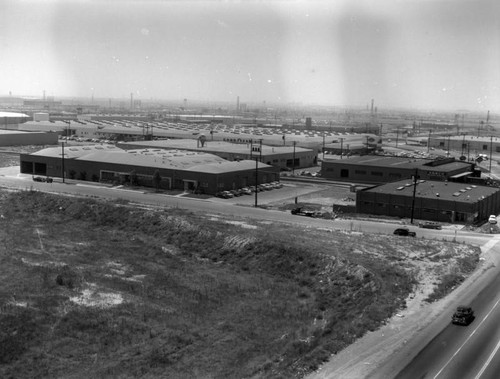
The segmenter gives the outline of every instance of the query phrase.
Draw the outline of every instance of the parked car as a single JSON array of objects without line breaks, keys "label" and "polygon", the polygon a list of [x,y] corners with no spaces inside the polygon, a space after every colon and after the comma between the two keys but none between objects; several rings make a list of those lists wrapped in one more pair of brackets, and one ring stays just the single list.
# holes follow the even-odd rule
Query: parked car
[{"label": "parked car", "polygon": [[234,196],[231,192],[227,191],[221,191],[216,194],[217,197],[228,199],[229,198],[233,198]]},{"label": "parked car", "polygon": [[33,181],[40,182],[44,182],[51,183],[53,182],[53,178],[47,177],[33,176]]},{"label": "parked car", "polygon": [[462,325],[469,325],[474,319],[474,312],[471,307],[461,305],[463,306],[458,306],[456,310],[452,316],[452,322],[453,324]]},{"label": "parked car", "polygon": [[250,188],[246,187],[245,187],[241,189],[240,188],[240,192],[244,195],[250,195],[252,194],[252,190]]},{"label": "parked car", "polygon": [[427,222],[422,222],[417,225],[421,228],[434,229],[440,230],[442,229],[442,225],[436,222],[426,221]]},{"label": "parked car", "polygon": [[416,237],[416,232],[411,231],[407,228],[396,228],[398,229],[394,230],[393,234],[401,236],[409,236]]},{"label": "parked car", "polygon": [[237,197],[242,195],[240,191],[238,190],[232,190],[228,191],[232,194],[233,194],[234,197]]},{"label": "parked car", "polygon": [[490,215],[488,221],[491,224],[497,224],[497,219],[495,215]]}]

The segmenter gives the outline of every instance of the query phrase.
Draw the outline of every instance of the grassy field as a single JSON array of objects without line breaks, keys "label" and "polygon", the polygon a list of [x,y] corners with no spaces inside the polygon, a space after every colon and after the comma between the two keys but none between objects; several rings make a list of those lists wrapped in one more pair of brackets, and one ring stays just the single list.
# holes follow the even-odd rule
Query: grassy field
[{"label": "grassy field", "polygon": [[[176,209],[136,208],[122,202],[105,202],[24,191],[0,194],[0,378],[60,377],[69,378],[93,377],[252,378],[299,378],[368,331],[376,329],[397,311],[405,307],[405,301],[417,285],[422,262],[427,260],[433,271],[453,268],[454,284],[475,268],[480,250],[460,245],[389,236],[365,235],[354,232],[333,232],[238,220],[226,220],[215,215],[203,216]],[[445,287],[435,296],[441,296],[453,287]],[[458,248],[462,253],[459,258],[453,256]]]}]

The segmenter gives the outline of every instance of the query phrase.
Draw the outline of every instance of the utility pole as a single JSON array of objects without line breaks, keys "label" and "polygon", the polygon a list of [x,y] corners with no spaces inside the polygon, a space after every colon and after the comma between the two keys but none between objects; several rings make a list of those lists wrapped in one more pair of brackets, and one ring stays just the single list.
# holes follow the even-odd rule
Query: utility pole
[{"label": "utility pole", "polygon": [[343,144],[344,138],[342,137],[340,138],[341,144],[340,155],[340,159],[342,159],[343,151]]},{"label": "utility pole", "polygon": [[293,162],[292,171],[292,175],[295,176],[295,157],[296,145],[296,141],[293,141]]},{"label": "utility pole", "polygon": [[430,146],[430,142],[431,132],[433,131],[429,130],[428,143],[427,141],[428,147],[427,152],[429,153]]},{"label": "utility pole", "polygon": [[415,169],[415,170],[413,186],[412,206],[411,211],[411,219],[410,223],[413,224],[414,218],[415,199],[416,193],[416,189],[418,177],[418,168]]},{"label": "utility pole", "polygon": [[64,184],[65,182],[65,169],[64,162],[65,164],[64,157],[64,142],[62,142],[62,180]]},{"label": "utility pole", "polygon": [[492,144],[493,136],[490,136],[490,148],[489,161],[489,165],[490,177],[492,174],[491,175],[492,160]]},{"label": "utility pole", "polygon": [[322,150],[323,156],[323,160],[324,162],[325,150],[325,133],[323,130],[323,145]]},{"label": "utility pole", "polygon": [[396,133],[397,133],[396,136],[396,146],[395,146],[397,149],[398,145],[399,131],[399,127],[398,126]]},{"label": "utility pole", "polygon": [[450,135],[448,135],[447,148],[447,157],[451,156],[450,155]]},{"label": "utility pole", "polygon": [[255,171],[255,207],[259,206],[258,205],[258,199],[257,195],[258,191],[258,159],[256,156],[255,159],[256,164]]}]

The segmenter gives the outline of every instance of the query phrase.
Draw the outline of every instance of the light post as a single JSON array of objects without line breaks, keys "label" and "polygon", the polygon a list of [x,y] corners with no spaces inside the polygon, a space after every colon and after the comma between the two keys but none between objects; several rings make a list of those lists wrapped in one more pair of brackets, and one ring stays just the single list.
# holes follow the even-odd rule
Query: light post
[{"label": "light post", "polygon": [[293,160],[292,171],[292,175],[295,176],[295,159],[296,145],[296,141],[293,141]]},{"label": "light post", "polygon": [[344,139],[342,136],[340,139],[341,143],[340,154],[340,159],[342,159],[343,153],[343,143]]}]

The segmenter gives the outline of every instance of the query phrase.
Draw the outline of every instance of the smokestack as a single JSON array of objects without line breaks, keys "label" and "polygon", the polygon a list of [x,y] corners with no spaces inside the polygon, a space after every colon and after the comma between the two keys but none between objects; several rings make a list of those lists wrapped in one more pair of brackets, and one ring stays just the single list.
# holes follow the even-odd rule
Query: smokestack
[{"label": "smokestack", "polygon": [[239,96],[237,96],[236,111],[239,112],[240,108],[239,102],[240,104],[240,100]]},{"label": "smokestack", "polygon": [[371,102],[371,113],[373,116],[374,110],[374,99],[372,99]]},{"label": "smokestack", "polygon": [[131,93],[130,96],[130,108],[133,109],[133,93]]},{"label": "smokestack", "polygon": [[44,102],[46,99],[46,92],[47,91],[43,90],[43,98]]}]

